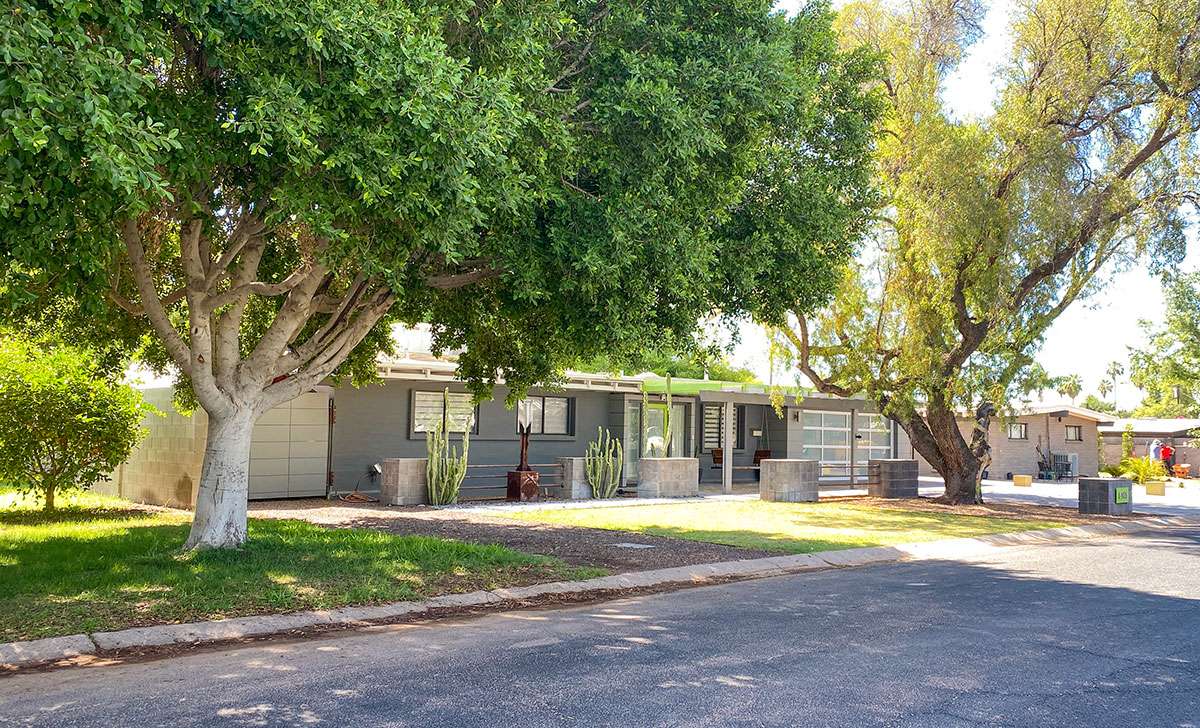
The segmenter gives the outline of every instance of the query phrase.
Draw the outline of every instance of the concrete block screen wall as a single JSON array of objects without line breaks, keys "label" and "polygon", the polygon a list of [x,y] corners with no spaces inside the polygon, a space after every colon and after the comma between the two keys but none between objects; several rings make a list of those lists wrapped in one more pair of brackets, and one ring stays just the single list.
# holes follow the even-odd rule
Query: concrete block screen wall
[{"label": "concrete block screen wall", "polygon": [[665,497],[694,497],[699,495],[699,458],[642,458],[639,463],[638,497],[652,498]]},{"label": "concrete block screen wall", "polygon": [[760,499],[764,501],[781,502],[816,502],[820,498],[818,493],[820,470],[820,462],[813,460],[785,459],[765,459],[761,461]]}]

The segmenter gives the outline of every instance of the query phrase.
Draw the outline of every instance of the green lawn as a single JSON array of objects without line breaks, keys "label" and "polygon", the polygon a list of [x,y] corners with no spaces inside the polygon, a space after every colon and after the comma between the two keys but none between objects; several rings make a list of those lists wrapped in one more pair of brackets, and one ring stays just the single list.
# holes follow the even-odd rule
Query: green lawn
[{"label": "green lawn", "polygon": [[552,558],[521,554],[502,547],[348,529],[327,529],[301,521],[251,519],[249,544],[242,550],[178,553],[188,530],[186,515],[140,511],[119,500],[91,495],[62,498],[63,507],[49,518],[10,491],[0,494],[0,642],[153,624],[184,622],[270,612],[379,603],[510,585],[587,578],[605,573],[601,570],[570,567]]},{"label": "green lawn", "polygon": [[757,501],[712,502],[523,512],[512,514],[513,518],[549,523],[626,531],[752,548],[802,553],[1042,529],[1068,525],[1063,523],[960,515],[864,506],[847,503],[776,503]]}]

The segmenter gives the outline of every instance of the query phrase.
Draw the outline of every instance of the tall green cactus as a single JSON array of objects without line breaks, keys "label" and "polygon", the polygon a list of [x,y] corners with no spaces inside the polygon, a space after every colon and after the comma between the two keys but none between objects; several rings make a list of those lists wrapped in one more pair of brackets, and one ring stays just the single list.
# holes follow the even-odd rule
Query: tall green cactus
[{"label": "tall green cactus", "polygon": [[[472,423],[468,422],[464,431],[461,457],[450,444],[445,418],[434,426],[433,430],[426,433],[427,445],[427,482],[430,505],[448,505],[457,501],[459,490],[466,473],[469,447],[469,435]],[[445,392],[444,412],[449,413],[449,392],[447,388]]]},{"label": "tall green cactus", "polygon": [[664,440],[663,455],[669,457],[675,454],[671,452],[672,446],[672,418],[673,406],[671,384],[671,377],[668,373],[666,377],[666,408],[664,414],[664,421],[663,436]]},{"label": "tall green cactus", "polygon": [[594,497],[599,499],[614,497],[620,485],[620,477],[623,460],[623,449],[620,440],[611,438],[607,430],[598,427],[598,440],[590,443],[585,453],[585,472]]}]

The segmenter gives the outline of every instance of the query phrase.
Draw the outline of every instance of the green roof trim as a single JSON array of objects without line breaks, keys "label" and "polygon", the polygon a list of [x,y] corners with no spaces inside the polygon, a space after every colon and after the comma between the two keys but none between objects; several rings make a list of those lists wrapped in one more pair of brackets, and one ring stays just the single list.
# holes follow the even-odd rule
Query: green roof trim
[{"label": "green roof trim", "polygon": [[[698,394],[702,391],[736,391],[752,393],[770,394],[773,389],[781,391],[786,395],[806,396],[813,390],[792,386],[777,386],[772,387],[764,384],[752,382],[738,382],[714,380],[680,379],[672,377],[671,382],[671,394],[686,395],[693,395]],[[642,388],[644,392],[659,393],[666,392],[667,384],[666,378],[642,379]]]}]

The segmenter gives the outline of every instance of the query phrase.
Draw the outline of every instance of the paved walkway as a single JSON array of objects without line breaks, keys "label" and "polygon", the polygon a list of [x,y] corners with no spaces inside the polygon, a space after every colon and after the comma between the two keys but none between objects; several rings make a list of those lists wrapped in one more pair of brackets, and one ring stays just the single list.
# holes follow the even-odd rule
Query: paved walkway
[{"label": "paved walkway", "polygon": [[1168,532],[1004,551],[971,560],[904,563],[794,575],[562,609],[528,610],[427,625],[395,626],[301,642],[246,645],[166,660],[0,678],[0,725],[63,727],[324,726],[488,727],[635,726],[648,728],[880,726],[1052,728],[1196,725],[1200,704],[1200,528],[1179,528]]}]

